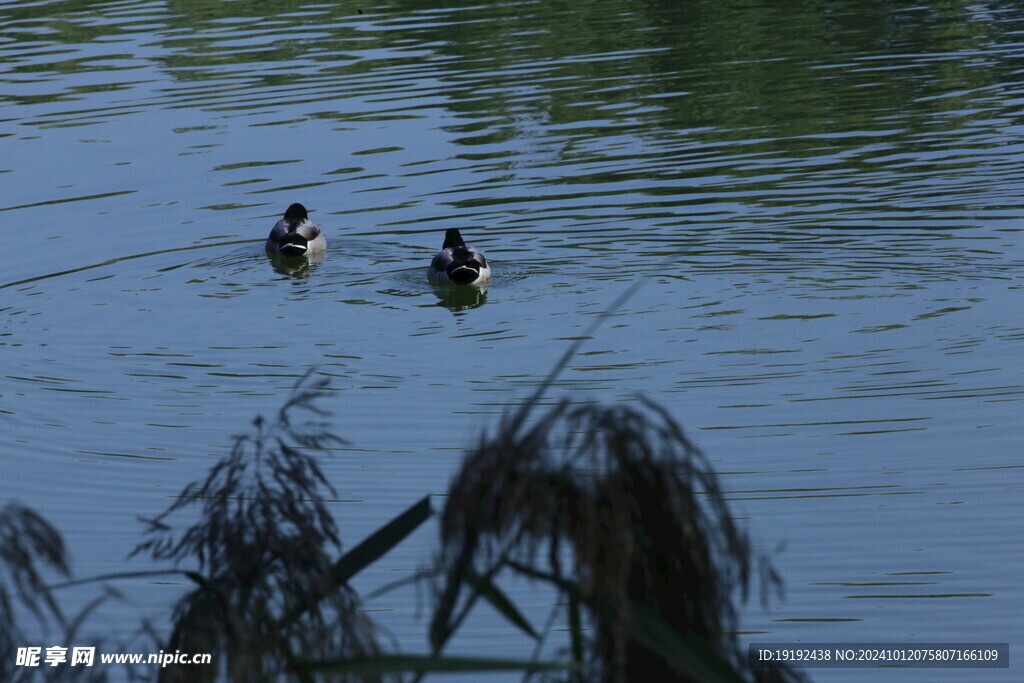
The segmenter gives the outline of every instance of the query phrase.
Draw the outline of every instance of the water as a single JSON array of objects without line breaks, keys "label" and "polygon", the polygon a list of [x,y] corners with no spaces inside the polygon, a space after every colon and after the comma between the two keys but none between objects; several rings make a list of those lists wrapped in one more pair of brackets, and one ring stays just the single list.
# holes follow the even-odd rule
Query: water
[{"label": "water", "polygon": [[[631,401],[641,392],[667,407],[715,462],[739,514],[765,549],[785,545],[776,561],[787,582],[786,602],[744,610],[745,638],[763,641],[1022,642],[1021,541],[1022,251],[1022,19],[1011,5],[875,3],[632,2],[461,4],[394,2],[359,6],[288,2],[70,2],[0,3],[0,231],[0,416],[4,470],[0,500],[17,498],[41,511],[66,534],[79,577],[152,567],[124,557],[140,539],[139,516],[154,516],[188,482],[200,477],[256,414],[273,412],[308,367],[332,379],[335,429],[352,443],[324,465],[340,494],[334,508],[349,546],[427,493],[443,493],[466,445],[532,388],[602,309],[638,278],[647,283],[582,349],[555,388],[587,400]],[[495,264],[495,279],[485,292],[457,301],[426,284],[424,271],[448,227],[456,227]],[[278,267],[261,253],[266,232],[292,201],[304,202],[330,242],[324,260],[296,270]],[[157,618],[183,586],[136,579],[116,584],[129,597],[96,621],[115,639],[143,616]],[[409,650],[423,650],[425,626],[411,592],[380,598],[368,606]],[[433,529],[424,529],[361,577],[366,592],[427,562],[436,547]],[[527,656],[531,648],[497,617],[481,614],[456,650]],[[963,680],[964,671],[901,671],[899,680]],[[520,595],[538,624],[547,613],[545,595]],[[814,680],[864,680],[861,671],[816,670]],[[82,604],[96,594],[91,588],[61,594],[67,605]],[[978,680],[1014,680],[1011,671],[995,670]]]}]

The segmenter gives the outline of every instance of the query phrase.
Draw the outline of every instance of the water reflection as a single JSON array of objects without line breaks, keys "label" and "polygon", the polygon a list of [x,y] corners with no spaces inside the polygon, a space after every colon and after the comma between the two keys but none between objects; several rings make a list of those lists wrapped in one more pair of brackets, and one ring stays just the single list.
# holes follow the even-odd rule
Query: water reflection
[{"label": "water reflection", "polygon": [[295,279],[307,278],[324,260],[326,252],[318,252],[300,256],[288,256],[278,253],[267,254],[267,258],[276,273]]},{"label": "water reflection", "polygon": [[432,285],[433,291],[438,300],[437,305],[447,308],[450,312],[458,312],[483,306],[487,300],[487,285],[439,285]]}]

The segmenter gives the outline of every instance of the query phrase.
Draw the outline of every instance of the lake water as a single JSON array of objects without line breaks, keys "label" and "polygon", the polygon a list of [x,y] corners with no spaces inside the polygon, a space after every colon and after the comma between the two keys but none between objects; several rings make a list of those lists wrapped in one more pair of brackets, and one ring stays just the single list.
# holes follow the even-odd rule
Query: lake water
[{"label": "lake water", "polygon": [[[788,596],[765,611],[755,601],[743,612],[744,639],[780,642],[1010,642],[1013,659],[1024,640],[1023,448],[1024,13],[1010,3],[749,2],[595,0],[587,3],[379,3],[42,0],[0,3],[0,458],[0,503],[18,498],[47,516],[66,536],[80,577],[155,567],[125,556],[141,538],[138,517],[159,513],[185,484],[202,476],[257,413],[273,412],[311,365],[332,380],[335,430],[353,443],[324,464],[340,498],[333,505],[348,547],[427,493],[443,494],[466,446],[540,381],[563,351],[615,297],[640,278],[647,284],[582,348],[552,393],[615,403],[646,395],[670,410],[717,465],[735,508],[763,549],[775,549]],[[451,226],[493,261],[495,279],[481,295],[454,301],[426,283],[425,268]],[[289,272],[264,257],[262,240],[289,203],[298,201],[324,229],[330,246],[322,261]],[[127,600],[107,606],[92,625],[116,640],[146,617],[159,621],[183,582],[119,581]],[[426,624],[412,589],[367,604],[405,648],[423,652]],[[427,563],[437,546],[430,526],[360,576],[366,592]],[[456,651],[527,657],[532,648],[498,617],[482,612]],[[917,669],[870,677],[899,681],[1020,680],[1015,672]],[[864,671],[812,670],[815,681],[869,681]],[[548,613],[544,595],[520,596],[538,622]],[[96,594],[94,586],[61,593],[68,607]]]}]

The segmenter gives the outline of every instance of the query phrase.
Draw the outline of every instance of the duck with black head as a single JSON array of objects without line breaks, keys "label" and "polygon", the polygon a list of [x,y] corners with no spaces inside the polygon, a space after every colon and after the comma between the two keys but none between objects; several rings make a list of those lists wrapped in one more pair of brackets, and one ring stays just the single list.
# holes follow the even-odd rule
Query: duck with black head
[{"label": "duck with black head", "polygon": [[484,255],[476,249],[466,245],[458,229],[452,228],[447,230],[441,251],[434,257],[428,269],[428,280],[437,283],[452,283],[460,285],[484,283],[491,278],[491,270]]},{"label": "duck with black head", "polygon": [[286,256],[307,256],[325,251],[327,246],[326,240],[318,225],[310,220],[306,209],[302,204],[294,203],[289,206],[284,215],[274,226],[266,241],[265,247],[268,254],[280,254]]}]

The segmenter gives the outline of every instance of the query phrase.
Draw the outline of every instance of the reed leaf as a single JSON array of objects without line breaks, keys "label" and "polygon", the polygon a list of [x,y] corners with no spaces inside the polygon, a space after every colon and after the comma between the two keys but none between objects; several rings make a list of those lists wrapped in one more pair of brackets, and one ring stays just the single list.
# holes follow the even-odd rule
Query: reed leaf
[{"label": "reed leaf", "polygon": [[540,636],[505,593],[492,581],[488,577],[478,576],[470,570],[468,580],[475,584],[475,590],[498,612],[527,635],[535,640],[539,640]]},{"label": "reed leaf", "polygon": [[334,565],[333,572],[335,580],[340,584],[346,583],[360,571],[374,562],[397,545],[427,520],[433,513],[428,495],[379,529],[347,553]]}]

